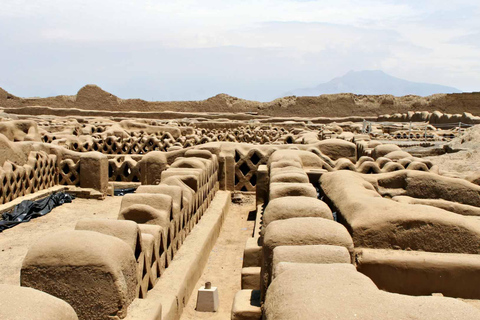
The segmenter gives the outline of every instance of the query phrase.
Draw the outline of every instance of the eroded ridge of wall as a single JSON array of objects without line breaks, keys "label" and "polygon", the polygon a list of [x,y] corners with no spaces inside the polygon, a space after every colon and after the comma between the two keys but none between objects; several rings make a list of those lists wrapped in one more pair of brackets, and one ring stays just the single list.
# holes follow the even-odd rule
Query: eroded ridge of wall
[{"label": "eroded ridge of wall", "polygon": [[[443,181],[443,177],[427,172],[401,169],[397,172],[366,175],[348,170],[324,171],[320,179],[320,195],[309,182],[308,174],[323,166],[322,160],[305,151],[281,150],[273,153],[268,162],[268,178],[263,178],[257,191],[262,193],[265,206],[261,236],[257,242],[261,247],[262,259],[253,259],[261,264],[261,287],[264,319],[318,319],[334,316],[339,319],[350,319],[355,315],[367,319],[398,319],[402,318],[435,319],[449,319],[459,316],[463,319],[474,319],[480,316],[478,309],[456,299],[440,297],[418,297],[395,294],[378,289],[412,295],[426,295],[438,292],[455,297],[474,298],[478,265],[478,241],[469,219],[450,212],[441,213],[441,209],[412,205],[408,208],[396,205],[411,199],[443,197],[435,206],[446,206],[445,201],[457,201],[464,204],[455,206],[456,210],[474,214],[478,187],[458,179]],[[253,305],[254,290],[243,290],[236,295],[232,312],[232,319],[258,319],[262,317],[260,308]],[[467,252],[461,257],[453,257],[451,253],[415,252],[405,250],[418,250],[442,252]],[[255,255],[255,246],[247,243],[249,264]],[[392,253],[368,248],[400,249]],[[318,198],[325,198],[329,206]],[[467,278],[475,284],[466,284]],[[443,228],[450,223],[451,228]]]},{"label": "eroded ridge of wall", "polygon": [[56,114],[63,116],[75,114],[80,115],[89,115],[96,112],[99,116],[120,116],[141,117],[141,113],[148,113],[150,117],[171,118],[179,118],[197,116],[207,113],[213,113],[213,117],[237,117],[247,118],[253,114],[289,117],[293,115],[315,117],[352,117],[352,113],[367,116],[374,116],[387,112],[399,112],[423,110],[431,111],[438,110],[451,113],[464,112],[467,105],[469,111],[478,114],[480,100],[478,92],[469,93],[439,94],[423,97],[412,95],[397,97],[390,95],[359,95],[350,93],[328,94],[317,96],[289,96],[280,98],[267,102],[252,101],[230,96],[225,94],[220,94],[201,101],[189,101],[151,102],[139,99],[122,99],[106,91],[95,85],[86,85],[79,90],[76,95],[41,98],[20,98],[0,89],[0,104],[8,113],[21,114]]},{"label": "eroded ridge of wall", "polygon": [[[226,174],[231,180],[232,190],[255,192],[258,166],[264,164],[273,151],[286,148],[293,149],[310,150],[323,158],[325,162],[324,169],[329,171],[345,169],[368,173],[387,172],[407,167],[417,170],[430,170],[431,163],[416,158],[399,161],[398,153],[391,159],[394,164],[385,159],[378,159],[371,154],[376,142],[371,140],[370,135],[352,134],[361,130],[361,123],[330,124],[318,126],[313,125],[306,126],[304,122],[287,121],[282,125],[269,126],[262,123],[254,123],[233,128],[209,126],[205,127],[195,127],[209,123],[187,119],[168,122],[152,120],[128,120],[116,121],[96,118],[78,119],[73,118],[63,119],[48,118],[38,122],[37,136],[43,133],[43,140],[52,148],[62,149],[59,165],[60,184],[81,186],[80,154],[95,151],[105,154],[108,158],[108,171],[109,181],[124,182],[139,182],[141,178],[141,169],[138,163],[146,153],[158,151],[164,151],[181,154],[185,148],[218,149],[227,157],[233,157],[235,168],[229,168]],[[332,139],[320,140],[326,131],[334,133]],[[350,141],[357,143],[357,156],[353,156]],[[217,123],[219,125],[236,124],[226,121]],[[233,151],[229,144],[239,145]],[[358,160],[360,154],[370,157]],[[426,167],[417,162],[423,162]]]},{"label": "eroded ridge of wall", "polygon": [[206,144],[198,148],[213,150],[219,153],[221,163],[225,168],[225,183],[228,190],[253,192],[257,189],[258,167],[267,163],[269,158],[275,151],[292,150],[301,150],[309,153],[318,163],[315,169],[329,172],[343,170],[365,173],[377,173],[397,171],[405,169],[436,172],[439,170],[430,161],[415,157],[395,145],[376,143],[372,142],[370,146],[379,146],[372,154],[374,148],[362,149],[364,141],[354,143],[338,139],[329,139],[308,144],[270,145],[256,145],[228,143],[214,144]]},{"label": "eroded ridge of wall", "polygon": [[353,242],[345,227],[335,221],[331,210],[324,202],[318,199],[317,189],[310,183],[307,171],[314,169],[321,169],[324,165],[324,161],[317,155],[307,151],[281,150],[273,153],[268,162],[268,202],[265,208],[261,233],[262,254],[261,279],[261,291],[263,299],[274,276],[279,263],[286,261],[294,262],[298,260],[304,262],[308,262],[312,259],[322,259],[326,262],[341,262],[350,263],[353,252]]},{"label": "eroded ridge of wall", "polygon": [[405,170],[396,172],[368,175],[349,172],[339,172],[325,173],[320,179],[320,185],[325,196],[338,213],[340,221],[349,229],[355,245],[357,269],[371,278],[379,288],[392,292],[413,295],[427,295],[438,293],[455,298],[478,299],[480,295],[476,289],[479,283],[480,260],[478,255],[480,246],[480,225],[476,216],[480,215],[480,187],[462,179],[450,178],[427,172]]},{"label": "eroded ridge of wall", "polygon": [[[334,216],[327,204],[317,198],[317,189],[310,183],[307,172],[314,169],[322,169],[324,161],[318,154],[305,150],[277,150],[271,154],[266,165],[260,171],[261,176],[257,190],[258,215],[257,222],[263,221],[262,225],[255,228],[259,233],[254,235],[253,241],[247,241],[244,257],[244,270],[242,270],[242,288],[249,284],[249,287],[237,293],[232,308],[232,319],[261,319],[260,301],[254,301],[254,297],[263,300],[268,297],[267,289],[279,270],[285,262],[322,263],[351,263],[353,252],[353,242],[346,228],[334,221]],[[247,283],[245,280],[249,273],[258,272],[259,283]],[[260,202],[258,196],[261,192],[263,198]]]},{"label": "eroded ridge of wall", "polygon": [[[256,172],[259,166],[266,163],[270,154],[279,149],[301,149],[308,150],[324,158],[326,162],[326,169],[334,170],[338,159],[345,158],[341,161],[350,161],[351,166],[355,160],[355,144],[342,140],[332,139],[308,144],[259,145],[255,145],[243,143],[219,142],[206,143],[195,147],[164,152],[170,164],[178,157],[182,156],[187,150],[208,150],[217,155],[222,169],[221,176],[227,180],[227,190],[255,191],[256,179]],[[143,159],[151,154],[159,153],[159,151],[153,151],[145,155],[108,155],[108,173],[109,181],[140,182],[143,174],[141,163]],[[78,160],[83,153],[75,152],[76,157],[65,157],[71,160],[61,160],[61,176],[67,184],[67,178],[75,182],[79,173]]]},{"label": "eroded ridge of wall", "polygon": [[457,114],[443,113],[439,111],[427,112],[429,111],[408,111],[410,112],[403,113],[387,114],[378,116],[377,121],[402,122],[427,122],[434,125],[439,124],[448,124],[457,123],[461,122],[467,124],[476,124],[480,123],[480,117],[475,116],[468,112],[464,112],[461,114]]},{"label": "eroded ridge of wall", "polygon": [[[184,154],[185,150],[194,149],[210,150],[218,156],[222,169],[220,173],[222,188],[229,190],[252,192],[256,190],[258,166],[266,164],[269,156],[276,150],[291,149],[307,150],[317,155],[323,160],[322,169],[327,171],[348,170],[365,173],[377,173],[408,169],[429,171],[437,169],[428,161],[413,157],[409,154],[402,151],[400,147],[390,144],[384,145],[376,141],[362,140],[358,134],[354,143],[339,139],[331,139],[319,141],[317,135],[310,132],[292,130],[288,137],[292,143],[255,145],[245,143],[223,142],[210,142],[185,149],[179,146],[167,152],[169,163]],[[60,185],[69,185],[92,188],[105,192],[107,182],[140,182],[142,175],[141,161],[146,154],[133,154],[125,155],[107,154],[103,155],[107,160],[107,167],[103,164],[105,160],[101,156],[97,156],[97,164],[93,165],[92,161],[83,161],[91,157],[92,152],[78,152],[64,149],[61,145],[35,142],[35,148],[57,155],[58,172]],[[82,170],[82,160],[85,165],[94,166],[86,170]],[[67,123],[58,129],[64,131],[71,125]],[[177,128],[171,127],[172,132],[181,136],[182,130],[178,131],[172,130]],[[106,143],[108,152],[112,151],[112,143]],[[93,179],[102,183],[87,183]],[[108,176],[108,181],[104,180],[105,171]],[[183,131],[188,134],[191,127]],[[168,137],[173,134],[167,132]],[[91,176],[94,171],[96,177]]]},{"label": "eroded ridge of wall", "polygon": [[36,152],[34,151],[29,154],[27,162],[22,166],[16,164],[7,160],[0,169],[0,179],[1,183],[0,190],[0,204],[3,204],[22,196],[52,187],[58,183],[58,176],[56,164],[57,158],[55,155],[49,155],[44,152]]},{"label": "eroded ridge of wall", "polygon": [[[301,145],[284,146],[280,147],[250,146],[238,145],[234,151],[234,189],[238,191],[255,191],[256,189],[258,167],[267,163],[270,155],[277,150],[292,149],[299,149],[303,147],[303,150],[308,151],[319,158],[318,165],[314,168],[330,172],[342,170],[372,174],[390,172],[407,169],[409,170],[438,172],[438,168],[433,165],[430,160],[414,157],[396,145],[378,143],[374,141],[365,141],[357,142],[355,151],[353,143],[337,139],[332,139],[323,141],[319,143],[305,146]],[[229,151],[225,149],[225,154]]]},{"label": "eroded ridge of wall", "polygon": [[[30,248],[23,263],[21,273],[21,284],[46,292],[68,302],[75,310],[79,319],[108,319],[126,317],[128,307],[135,298],[146,298],[149,290],[153,288],[172,260],[187,236],[201,218],[213,199],[218,188],[218,157],[206,150],[189,150],[169,164],[164,153],[151,153],[144,161],[143,166],[145,175],[143,179],[144,185],[140,186],[135,193],[124,196],[117,220],[88,219],[79,221],[74,230],[55,233],[38,240],[34,246]],[[88,160],[97,160],[96,156],[106,161],[105,156],[97,153],[87,153],[91,156]],[[160,177],[156,184],[146,184],[156,176]]]},{"label": "eroded ridge of wall", "polygon": [[480,206],[480,187],[464,180],[444,177],[435,174],[408,170],[368,176],[345,171],[323,174],[320,180],[322,190],[338,210],[352,234],[356,246],[371,248],[395,248],[450,253],[452,252],[478,254],[480,249],[480,223],[473,219],[432,206],[416,205],[395,201],[389,198],[400,196],[409,196],[415,198],[421,198],[442,199],[472,206]]},{"label": "eroded ridge of wall", "polygon": [[[176,158],[169,166],[163,153],[151,154],[144,161],[143,166],[145,173],[142,184],[135,193],[124,197],[119,215],[119,219],[133,220],[140,224],[153,224],[160,225],[161,229],[163,247],[157,255],[158,274],[161,275],[168,266],[187,236],[198,222],[209,205],[218,189],[218,161],[216,156],[207,151],[195,150],[186,151],[183,157]],[[146,296],[148,288],[141,288],[141,297]],[[154,176],[159,176],[160,180],[154,181]],[[148,270],[141,275],[146,278]]]},{"label": "eroded ridge of wall", "polygon": [[459,300],[451,298],[431,296],[425,296],[417,297],[386,292],[381,290],[366,276],[355,270],[355,266],[345,263],[339,264],[281,263],[276,277],[272,282],[268,290],[264,307],[264,319],[286,320],[291,319],[327,319],[333,317],[337,319],[430,319],[477,319],[480,315],[479,310]]}]

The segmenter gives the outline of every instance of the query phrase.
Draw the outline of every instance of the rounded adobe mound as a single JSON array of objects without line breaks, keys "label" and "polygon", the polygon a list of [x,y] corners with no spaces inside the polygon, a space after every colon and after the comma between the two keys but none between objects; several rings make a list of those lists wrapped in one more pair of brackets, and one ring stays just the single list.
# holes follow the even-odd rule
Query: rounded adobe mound
[{"label": "rounded adobe mound", "polygon": [[352,239],[346,228],[342,225],[334,221],[321,218],[302,217],[304,218],[293,218],[285,220],[279,220],[271,222],[266,229],[263,242],[263,262],[261,280],[262,293],[264,294],[267,287],[271,280],[272,272],[273,250],[279,246],[328,245],[332,245],[346,247],[351,256],[354,248]]},{"label": "rounded adobe mound", "polygon": [[148,205],[157,210],[161,210],[170,213],[173,201],[171,196],[164,194],[154,194],[134,193],[126,194],[123,198],[121,204],[121,210],[122,210],[132,205],[139,204],[143,204]]},{"label": "rounded adobe mound", "polygon": [[82,231],[77,230],[54,233],[40,239],[30,248],[23,262],[21,273],[21,285],[31,287],[51,294],[68,302],[75,310],[80,319],[109,319],[113,316],[125,317],[128,305],[134,300],[137,282],[136,271],[136,261],[133,252],[128,244],[118,238],[92,231]]},{"label": "rounded adobe mound", "polygon": [[172,197],[172,212],[174,217],[180,214],[181,210],[184,206],[183,201],[183,191],[181,187],[177,186],[173,186],[161,184],[159,185],[143,185],[139,186],[135,192],[139,194],[143,193],[154,194],[164,194]]},{"label": "rounded adobe mound", "polygon": [[185,152],[185,156],[188,157],[196,157],[206,159],[208,160],[212,158],[212,154],[210,151],[206,150],[190,149]]},{"label": "rounded adobe mound", "polygon": [[386,157],[384,156],[392,152],[398,151],[402,151],[402,150],[398,145],[392,144],[382,144],[375,147],[372,152],[372,156],[375,160],[376,159],[380,157]]},{"label": "rounded adobe mound", "polygon": [[382,156],[384,157],[394,161],[397,161],[403,159],[407,159],[412,158],[412,155],[402,150],[396,150],[398,151],[393,151],[388,153]]},{"label": "rounded adobe mound", "polygon": [[135,251],[139,237],[139,230],[138,225],[134,221],[122,220],[98,219],[85,219],[78,221],[75,227],[75,230],[82,230],[93,231],[112,236],[116,237],[126,242],[131,248],[134,253]]},{"label": "rounded adobe mound", "polygon": [[341,246],[327,245],[307,245],[303,246],[278,246],[273,251],[272,278],[276,278],[276,268],[281,262],[302,263],[329,264],[332,263],[351,263],[351,259],[350,254],[347,248]]},{"label": "rounded adobe mound", "polygon": [[141,170],[141,180],[142,184],[153,185],[159,184],[161,181],[161,174],[168,166],[168,162],[165,153],[160,151],[152,151],[145,154],[139,162]]},{"label": "rounded adobe mound", "polygon": [[356,161],[356,146],[354,143],[339,139],[326,139],[328,140],[323,140],[316,143],[315,146],[320,150],[322,154],[328,157],[332,160],[335,161],[342,158],[347,158],[352,161]]},{"label": "rounded adobe mound", "polygon": [[298,168],[303,170],[302,167],[301,163],[296,161],[282,160],[278,160],[280,161],[272,162],[270,165],[270,170],[279,169],[285,168],[288,167]]},{"label": "rounded adobe mound", "polygon": [[66,302],[53,296],[41,291],[26,287],[0,284],[0,295],[2,298],[2,308],[0,308],[0,319],[11,320],[22,320],[26,319],[45,320],[57,319],[68,320],[79,320],[73,308]]},{"label": "rounded adobe mound", "polygon": [[329,319],[333,317],[340,320],[345,319],[376,319],[393,320],[400,319],[449,320],[453,319],[472,320],[480,318],[479,310],[457,299],[440,297],[416,297],[390,293],[379,290],[369,278],[355,270],[354,265],[344,264],[311,264],[281,263],[279,267],[280,271],[272,282],[268,289],[264,306],[264,319],[269,320],[314,319]]},{"label": "rounded adobe mound", "polygon": [[303,172],[302,173],[296,172],[287,172],[283,173],[279,173],[272,175],[274,174],[271,175],[270,180],[272,183],[277,182],[283,182],[304,183],[309,183],[309,180],[307,175]]},{"label": "rounded adobe mound", "polygon": [[317,198],[317,192],[313,185],[309,183],[298,183],[290,182],[292,183],[279,182],[275,182],[270,184],[270,188],[269,199],[272,200],[283,197],[292,196],[303,196],[308,197]]},{"label": "rounded adobe mound", "polygon": [[300,150],[277,150],[269,157],[268,163],[270,168],[275,162],[284,162],[286,161],[295,163],[301,163],[303,167],[313,167],[317,168],[323,166],[324,162],[319,156],[312,152]]},{"label": "rounded adobe mound", "polygon": [[118,216],[118,220],[131,220],[137,223],[142,224],[149,224],[161,226],[162,228],[167,229],[170,223],[170,213],[163,210],[159,210],[155,209],[149,205],[143,204],[133,204],[121,210]]},{"label": "rounded adobe mound", "polygon": [[301,197],[284,197],[271,200],[268,204],[264,212],[263,218],[264,228],[265,228],[273,221],[293,218],[308,217],[315,217],[333,220],[332,212],[326,203],[318,199],[309,197],[299,196]]},{"label": "rounded adobe mound", "polygon": [[285,220],[279,220],[271,222],[266,229],[263,244],[264,249],[271,250],[280,245],[334,245],[346,247],[349,252],[353,252],[353,244],[352,239],[346,228],[341,224],[331,220],[321,218],[303,217],[298,218],[293,218]]},{"label": "rounded adobe mound", "polygon": [[205,170],[206,167],[204,163],[200,160],[193,158],[184,158],[182,159],[178,159],[169,167],[174,168],[183,168],[196,169],[200,169]]}]

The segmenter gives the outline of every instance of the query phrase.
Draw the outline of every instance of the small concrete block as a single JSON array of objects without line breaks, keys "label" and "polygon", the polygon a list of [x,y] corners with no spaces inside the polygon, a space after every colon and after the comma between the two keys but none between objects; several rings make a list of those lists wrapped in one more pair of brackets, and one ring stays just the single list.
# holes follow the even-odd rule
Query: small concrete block
[{"label": "small concrete block", "polygon": [[217,312],[219,305],[219,300],[218,291],[217,287],[211,287],[208,282],[206,285],[201,287],[198,291],[196,311],[205,312]]},{"label": "small concrete block", "polygon": [[256,290],[260,289],[260,277],[261,267],[248,267],[246,268],[242,268],[241,275],[241,288],[242,290],[247,289],[251,289]]},{"label": "small concrete block", "polygon": [[260,320],[262,317],[262,312],[260,302],[260,291],[256,290],[241,290],[236,293],[233,303],[232,309],[231,320]]}]

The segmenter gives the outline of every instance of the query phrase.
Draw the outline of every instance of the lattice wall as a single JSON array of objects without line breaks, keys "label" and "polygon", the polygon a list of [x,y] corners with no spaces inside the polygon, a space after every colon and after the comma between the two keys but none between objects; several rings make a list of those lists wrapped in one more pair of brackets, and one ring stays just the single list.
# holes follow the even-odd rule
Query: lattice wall
[{"label": "lattice wall", "polygon": [[76,162],[71,159],[65,159],[60,162],[59,167],[59,185],[71,185],[80,186],[80,162],[78,159]]},{"label": "lattice wall", "polygon": [[161,136],[146,135],[139,137],[120,138],[114,136],[110,136],[105,139],[95,139],[83,143],[77,142],[69,142],[65,145],[68,149],[80,152],[97,151],[106,154],[145,154],[151,151],[165,151],[175,143],[175,139],[169,133],[165,133]]},{"label": "lattice wall", "polygon": [[235,191],[256,191],[257,171],[259,166],[268,162],[268,157],[276,150],[272,148],[267,151],[261,151],[255,148],[253,148],[246,152],[239,149],[235,149]]},{"label": "lattice wall", "polygon": [[109,181],[128,182],[140,182],[140,167],[138,162],[127,156],[128,157],[117,157],[113,159],[108,159],[109,173]]},{"label": "lattice wall", "polygon": [[139,154],[145,154],[151,151],[168,151],[169,147],[175,146],[185,148],[211,142],[233,142],[257,144],[284,143],[293,143],[294,137],[291,132],[282,128],[262,129],[257,129],[240,127],[233,129],[195,129],[195,133],[180,136],[175,139],[169,132],[159,132],[155,134],[146,134],[132,131],[130,137],[126,138],[94,134],[86,140],[80,136],[76,140],[66,139],[62,136],[56,136],[55,133],[45,133],[42,138],[44,142],[50,143],[58,139],[57,143],[64,146],[68,149],[79,152],[97,151],[105,154],[116,155]]},{"label": "lattice wall", "polygon": [[11,162],[7,161],[1,169],[0,167],[0,179],[1,183],[0,190],[0,203],[3,204],[22,196],[52,187],[56,184],[58,179],[56,167],[56,155],[48,155],[44,152],[31,152],[25,165],[19,166]]}]

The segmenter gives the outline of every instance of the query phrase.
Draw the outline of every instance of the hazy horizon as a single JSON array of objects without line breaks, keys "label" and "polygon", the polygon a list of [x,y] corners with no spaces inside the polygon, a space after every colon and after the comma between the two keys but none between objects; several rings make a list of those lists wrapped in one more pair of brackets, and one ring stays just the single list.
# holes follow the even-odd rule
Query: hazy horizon
[{"label": "hazy horizon", "polygon": [[409,0],[398,3],[391,1],[338,1],[266,0],[228,3],[216,0],[194,1],[167,1],[158,4],[148,0],[60,1],[4,0],[0,13],[0,57],[3,62],[0,78],[0,87],[19,97],[73,95],[83,86],[90,83],[122,98],[141,98],[147,100],[200,100],[222,93],[250,100],[269,101],[287,92],[300,88],[312,88],[354,70],[382,70],[392,76],[414,82],[435,84],[457,88],[465,92],[480,91],[480,23],[480,4],[475,1],[459,1],[454,4],[430,0],[419,2]]}]

